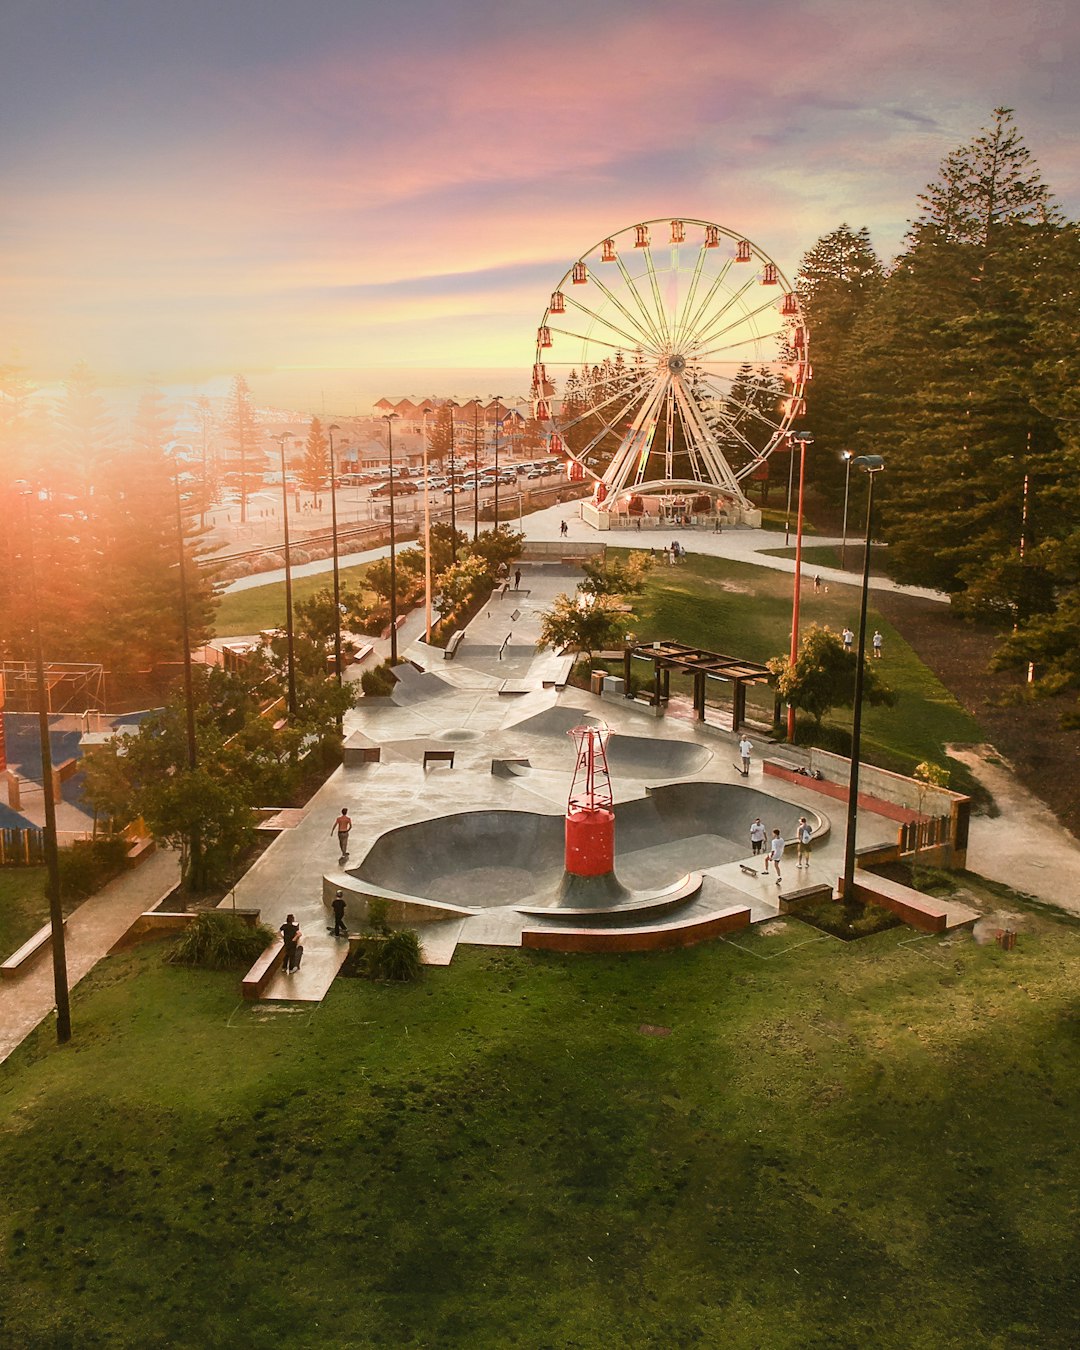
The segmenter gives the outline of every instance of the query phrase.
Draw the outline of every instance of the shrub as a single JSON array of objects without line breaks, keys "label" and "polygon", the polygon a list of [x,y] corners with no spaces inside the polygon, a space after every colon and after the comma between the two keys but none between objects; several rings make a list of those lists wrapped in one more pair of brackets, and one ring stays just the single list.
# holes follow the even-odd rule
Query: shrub
[{"label": "shrub", "polygon": [[264,925],[249,925],[238,915],[220,911],[206,911],[198,914],[165,955],[165,962],[220,970],[249,968],[274,939],[276,935]]},{"label": "shrub", "polygon": [[124,869],[128,843],[122,837],[112,836],[92,841],[79,841],[59,852],[59,864],[61,893],[64,898],[81,899],[93,894]]},{"label": "shrub", "polygon": [[417,978],[421,972],[421,949],[418,935],[414,930],[403,929],[391,932],[375,944],[369,954],[369,965],[375,978],[398,981],[407,981]]},{"label": "shrub", "polygon": [[361,685],[364,695],[373,697],[380,696],[385,697],[391,694],[397,682],[392,672],[392,668],[389,659],[377,666],[363,672],[361,676]]},{"label": "shrub", "polygon": [[389,900],[381,897],[373,897],[368,900],[367,911],[367,921],[369,926],[374,933],[387,937],[391,931],[389,923]]}]

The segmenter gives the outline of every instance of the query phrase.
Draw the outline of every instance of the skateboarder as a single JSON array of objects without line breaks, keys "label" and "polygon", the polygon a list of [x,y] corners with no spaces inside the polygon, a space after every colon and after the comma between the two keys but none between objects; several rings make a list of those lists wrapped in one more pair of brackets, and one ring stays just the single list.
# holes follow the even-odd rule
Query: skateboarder
[{"label": "skateboarder", "polygon": [[284,954],[283,969],[285,973],[291,973],[299,968],[303,952],[301,944],[302,934],[293,914],[289,913],[283,924],[279,927],[284,943]]},{"label": "skateboarder", "polygon": [[342,890],[337,890],[332,904],[332,908],[335,918],[334,926],[332,931],[334,936],[348,936],[348,931],[344,921],[345,905],[344,896]]},{"label": "skateboarder", "polygon": [[779,828],[774,828],[765,860],[765,867],[762,875],[768,875],[770,861],[772,863],[776,876],[776,884],[779,888],[781,884],[780,864],[785,848],[785,841],[781,835]]},{"label": "skateboarder", "polygon": [[756,817],[750,827],[749,834],[753,855],[758,857],[761,853],[767,836],[768,835],[760,817]]},{"label": "skateboarder", "polygon": [[332,832],[337,831],[341,856],[344,859],[349,853],[348,845],[352,822],[349,816],[347,807],[343,807],[341,813],[332,826]]},{"label": "skateboarder", "polygon": [[749,775],[753,745],[745,733],[739,742],[739,751],[742,763],[742,775],[744,778]]}]

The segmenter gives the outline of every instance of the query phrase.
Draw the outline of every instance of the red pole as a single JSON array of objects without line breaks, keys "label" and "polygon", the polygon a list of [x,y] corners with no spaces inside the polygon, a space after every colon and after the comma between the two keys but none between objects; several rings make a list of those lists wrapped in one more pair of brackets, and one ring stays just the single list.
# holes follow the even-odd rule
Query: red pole
[{"label": "red pole", "polygon": [[[805,476],[805,463],[806,441],[800,438],[800,466],[794,588],[790,656],[791,664],[796,661],[798,648],[801,586],[801,565],[803,522],[803,500]],[[789,704],[787,722],[787,737],[789,744],[794,743],[796,724],[796,709]]]}]

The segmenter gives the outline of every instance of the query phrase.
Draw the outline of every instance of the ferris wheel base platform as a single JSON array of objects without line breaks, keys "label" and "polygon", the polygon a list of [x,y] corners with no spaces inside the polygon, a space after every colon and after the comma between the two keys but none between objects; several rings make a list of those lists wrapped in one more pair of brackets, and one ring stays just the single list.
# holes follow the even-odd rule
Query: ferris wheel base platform
[{"label": "ferris wheel base platform", "polygon": [[[610,511],[590,501],[583,501],[580,508],[582,521],[598,531],[618,530],[633,528],[638,517],[623,511]],[[760,528],[762,518],[760,509],[753,507],[745,508],[729,507],[725,514],[724,523],[752,528]],[[669,522],[659,521],[655,507],[643,523],[648,526]],[[697,518],[702,528],[709,528],[714,518],[710,515]]]}]

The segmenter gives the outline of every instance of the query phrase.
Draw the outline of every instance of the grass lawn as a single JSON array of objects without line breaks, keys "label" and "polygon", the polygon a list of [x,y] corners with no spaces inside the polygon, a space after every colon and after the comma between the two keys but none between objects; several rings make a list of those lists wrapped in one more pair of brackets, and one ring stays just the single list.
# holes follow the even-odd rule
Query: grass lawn
[{"label": "grass lawn", "polygon": [[49,919],[48,903],[45,895],[46,869],[40,866],[24,868],[6,867],[0,870],[0,959],[4,959],[15,951]]},{"label": "grass lawn", "polygon": [[107,960],[75,991],[73,1047],[57,1051],[46,1025],[7,1064],[0,1093],[1,1342],[27,1350],[63,1347],[544,1347],[754,1350],[1073,1347],[1080,1285],[1075,1251],[1078,1190],[1075,966],[1080,954],[1077,923],[1030,915],[1015,952],[896,930],[847,945],[795,922],[682,952],[635,958],[569,957],[470,948],[411,987],[340,980],[314,1015],[260,1014],[238,1003],[237,978],[163,966],[158,945]]},{"label": "grass lawn", "polygon": [[[789,574],[694,553],[676,568],[658,564],[650,575],[644,595],[634,604],[640,619],[636,629],[639,641],[672,638],[687,644],[759,662],[789,650],[793,578]],[[945,762],[943,744],[977,742],[984,738],[978,724],[921,661],[893,627],[874,609],[871,591],[867,632],[879,627],[885,640],[880,672],[900,696],[893,709],[864,707],[862,736],[863,756],[867,761],[907,773],[922,759]],[[804,632],[814,621],[840,632],[846,624],[857,627],[860,587],[835,584],[815,596],[811,579],[804,576],[800,624]],[[851,710],[839,708],[825,723],[850,728]],[[964,791],[969,777],[958,762],[949,761],[954,773],[953,785]]]},{"label": "grass lawn", "polygon": [[[219,637],[249,635],[285,625],[285,590],[284,581],[230,593],[223,596],[214,621],[215,634]],[[332,573],[328,571],[313,576],[293,578],[293,596],[294,604],[332,586]],[[342,588],[362,588],[369,564],[360,564],[340,570],[340,581]]]}]

